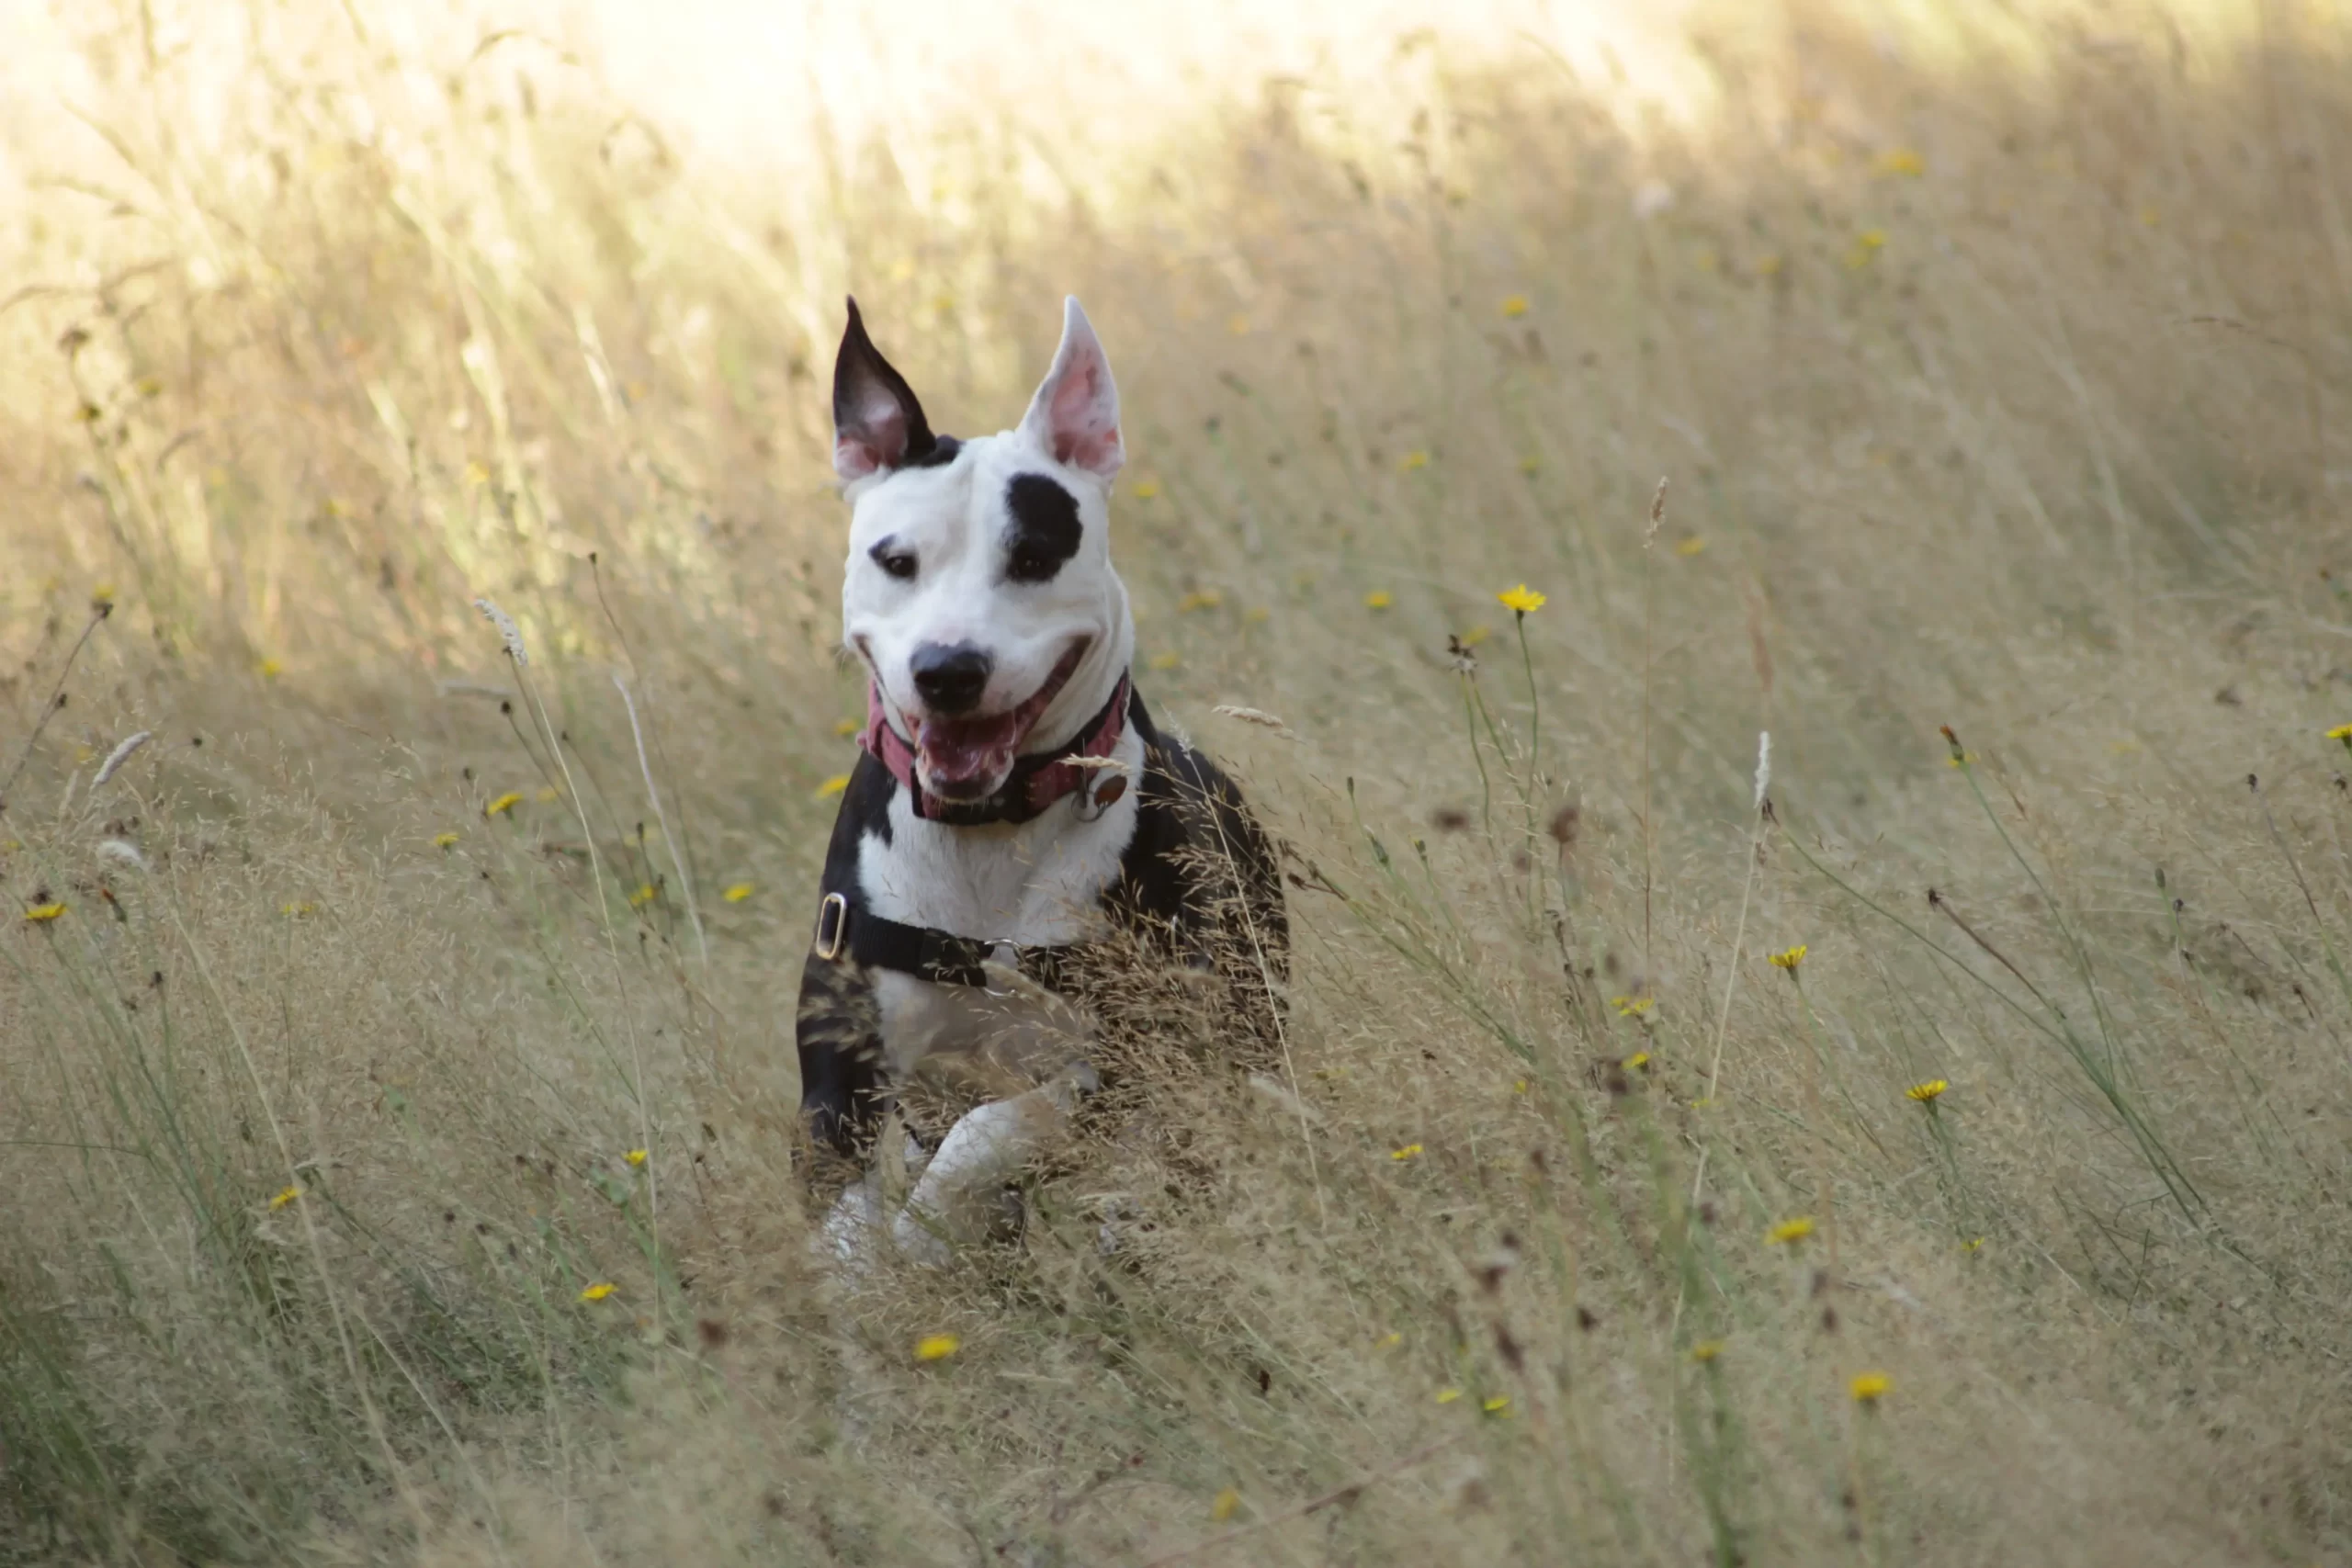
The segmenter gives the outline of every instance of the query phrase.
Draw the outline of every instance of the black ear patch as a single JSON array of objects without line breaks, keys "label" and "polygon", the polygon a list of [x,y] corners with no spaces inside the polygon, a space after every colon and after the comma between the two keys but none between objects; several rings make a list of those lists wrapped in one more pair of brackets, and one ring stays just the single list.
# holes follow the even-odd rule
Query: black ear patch
[{"label": "black ear patch", "polygon": [[873,451],[882,469],[925,465],[938,445],[916,396],[901,374],[876,348],[866,332],[854,297],[847,301],[847,325],[837,355],[832,398],[836,436],[861,442]]},{"label": "black ear patch", "polygon": [[1006,575],[1009,581],[1026,582],[1050,581],[1079,548],[1083,534],[1076,498],[1056,480],[1043,474],[1024,473],[1011,479],[1005,499],[1012,521],[1005,535]]}]

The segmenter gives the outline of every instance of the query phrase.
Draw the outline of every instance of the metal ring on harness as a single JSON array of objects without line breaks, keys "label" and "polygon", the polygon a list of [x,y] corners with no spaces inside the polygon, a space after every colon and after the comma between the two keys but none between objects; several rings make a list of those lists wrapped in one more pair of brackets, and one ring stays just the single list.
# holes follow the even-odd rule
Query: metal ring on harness
[{"label": "metal ring on harness", "polygon": [[847,899],[842,893],[828,893],[820,902],[815,946],[819,958],[831,962],[840,957],[845,942],[849,923]]}]

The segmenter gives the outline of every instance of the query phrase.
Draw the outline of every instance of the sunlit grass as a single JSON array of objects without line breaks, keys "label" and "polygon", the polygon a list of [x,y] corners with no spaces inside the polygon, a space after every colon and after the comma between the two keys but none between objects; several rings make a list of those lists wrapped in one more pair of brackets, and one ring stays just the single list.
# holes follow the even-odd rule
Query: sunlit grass
[{"label": "sunlit grass", "polygon": [[[0,113],[0,1562],[1651,1562],[2312,1561],[2352,1551],[2345,1483],[2348,978],[2343,542],[2352,288],[2332,196],[2352,140],[2342,39],[2312,6],[1624,8],[1039,8],[972,28],[956,7],[382,12],[256,4],[26,19]],[[1281,838],[1298,952],[1282,1074],[1247,1087],[1192,1067],[1181,999],[1123,1074],[1135,1119],[1039,1174],[1023,1245],[850,1284],[810,1262],[791,1032],[814,883],[865,698],[834,650],[842,513],[827,484],[829,358],[849,288],[942,427],[970,434],[1012,423],[1043,367],[1064,291],[1083,296],[1117,366],[1134,461],[1113,506],[1153,712],[1228,761]]]}]

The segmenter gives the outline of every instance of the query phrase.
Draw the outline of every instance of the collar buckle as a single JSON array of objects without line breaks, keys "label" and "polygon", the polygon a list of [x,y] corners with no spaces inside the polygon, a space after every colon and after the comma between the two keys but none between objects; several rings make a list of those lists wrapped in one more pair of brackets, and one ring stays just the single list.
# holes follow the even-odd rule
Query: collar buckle
[{"label": "collar buckle", "polygon": [[844,895],[836,892],[826,895],[820,904],[816,933],[815,951],[818,957],[828,962],[838,959],[845,947],[850,919],[848,902]]}]

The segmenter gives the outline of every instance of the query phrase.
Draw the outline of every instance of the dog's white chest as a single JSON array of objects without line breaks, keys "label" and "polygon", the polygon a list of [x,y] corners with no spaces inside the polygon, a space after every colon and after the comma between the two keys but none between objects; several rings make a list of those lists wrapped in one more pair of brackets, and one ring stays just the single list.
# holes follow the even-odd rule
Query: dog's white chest
[{"label": "dog's white chest", "polygon": [[[1017,826],[959,828],[917,818],[908,791],[897,791],[889,808],[890,834],[867,833],[858,861],[863,906],[888,919],[989,942],[1051,946],[1100,939],[1110,925],[1101,899],[1120,874],[1123,855],[1136,830],[1144,743],[1130,731],[1112,753],[1131,785],[1112,804],[1094,811],[1075,796]],[[1071,1010],[886,971],[875,976],[886,1057],[892,1075],[902,1076],[925,1056],[989,1050],[1049,1071],[1073,1055]]]}]

